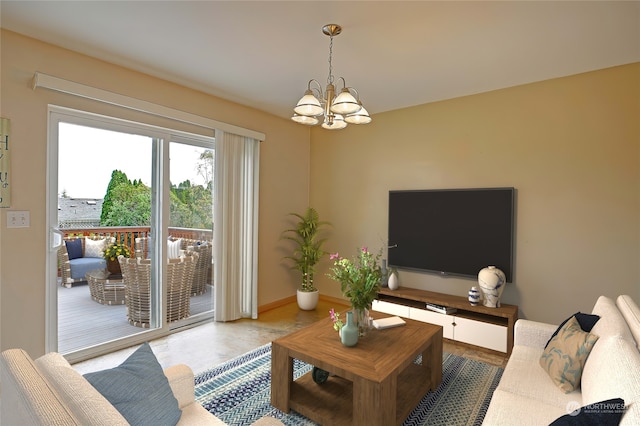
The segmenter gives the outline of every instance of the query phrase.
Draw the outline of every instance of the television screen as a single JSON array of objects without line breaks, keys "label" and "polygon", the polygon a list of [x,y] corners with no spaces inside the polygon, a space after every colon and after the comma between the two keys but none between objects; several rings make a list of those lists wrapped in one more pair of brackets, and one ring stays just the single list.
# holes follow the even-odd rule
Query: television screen
[{"label": "television screen", "polygon": [[389,236],[388,265],[402,269],[408,269],[439,273],[443,275],[453,275],[476,278],[482,268],[493,265],[505,272],[507,282],[512,282],[513,268],[514,198],[515,188],[486,188],[480,189],[422,190],[389,191]]}]

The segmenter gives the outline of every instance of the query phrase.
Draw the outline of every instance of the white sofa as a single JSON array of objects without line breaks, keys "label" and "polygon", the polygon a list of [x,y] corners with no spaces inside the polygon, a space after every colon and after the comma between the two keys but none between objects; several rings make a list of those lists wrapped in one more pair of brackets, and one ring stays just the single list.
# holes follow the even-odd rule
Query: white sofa
[{"label": "white sofa", "polygon": [[[129,424],[116,408],[112,405],[81,375],[59,353],[50,353],[33,361],[23,349],[9,349],[0,354],[1,415],[0,422],[3,426],[34,425],[48,425],[117,426]],[[176,365],[163,370],[182,413],[178,425],[224,425],[225,423],[207,411],[195,401],[194,384],[194,376],[192,371],[187,365]],[[283,425],[278,419],[266,417],[257,421],[253,425]]]},{"label": "white sofa", "polygon": [[640,425],[640,353],[638,347],[640,343],[640,309],[629,296],[623,295],[614,300],[604,296],[599,297],[591,313],[601,317],[590,332],[599,337],[588,356],[583,367],[580,386],[568,394],[556,386],[539,362],[544,346],[559,326],[526,320],[518,320],[515,325],[514,347],[499,384],[494,393],[483,423],[488,426],[507,425],[547,425],[581,407],[586,407],[593,410],[606,409],[595,403],[615,398],[623,398],[626,408],[619,425]]}]

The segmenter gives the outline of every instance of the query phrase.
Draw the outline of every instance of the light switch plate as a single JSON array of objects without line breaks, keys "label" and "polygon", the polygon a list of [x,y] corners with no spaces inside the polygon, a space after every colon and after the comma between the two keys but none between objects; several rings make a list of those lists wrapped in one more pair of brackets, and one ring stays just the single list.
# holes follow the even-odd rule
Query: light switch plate
[{"label": "light switch plate", "polygon": [[25,228],[30,226],[30,211],[7,211],[7,228]]}]

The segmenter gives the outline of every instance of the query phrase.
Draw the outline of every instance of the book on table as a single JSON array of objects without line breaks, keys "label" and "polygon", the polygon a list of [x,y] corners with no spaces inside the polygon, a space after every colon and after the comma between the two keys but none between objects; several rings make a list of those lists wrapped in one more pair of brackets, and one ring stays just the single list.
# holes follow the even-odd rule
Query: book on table
[{"label": "book on table", "polygon": [[392,317],[377,319],[372,321],[373,326],[377,329],[382,329],[394,327],[401,326],[406,324],[404,320],[396,315]]}]

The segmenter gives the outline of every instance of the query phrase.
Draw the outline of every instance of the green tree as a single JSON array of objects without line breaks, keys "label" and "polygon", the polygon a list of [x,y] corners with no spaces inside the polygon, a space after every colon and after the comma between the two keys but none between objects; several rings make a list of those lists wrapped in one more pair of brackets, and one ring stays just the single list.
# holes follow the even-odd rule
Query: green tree
[{"label": "green tree", "polygon": [[[170,226],[177,227],[205,229],[212,229],[213,225],[212,196],[211,190],[212,184],[213,151],[207,150],[202,153],[197,168],[199,175],[205,176],[206,185],[193,185],[191,181],[186,180],[176,186],[171,183],[170,192]],[[129,180],[125,173],[118,170],[114,170],[105,195],[101,215],[101,226],[149,226],[151,211],[151,189],[142,183],[140,179]]]},{"label": "green tree", "polygon": [[172,186],[170,210],[171,212],[170,226],[204,229],[212,229],[213,224],[212,215],[212,195],[210,190],[206,189],[201,185],[193,185],[188,180],[181,183],[178,187]]},{"label": "green tree", "polygon": [[112,189],[111,194],[113,198],[110,209],[107,214],[107,217],[102,226],[150,226],[151,220],[151,189],[142,183],[135,185],[127,183],[123,183]]},{"label": "green tree", "polygon": [[199,160],[196,166],[196,171],[198,175],[202,177],[205,183],[205,188],[212,190],[213,186],[214,158],[214,150],[206,150],[200,153]]},{"label": "green tree", "polygon": [[114,170],[111,175],[111,179],[108,185],[105,196],[103,200],[100,222],[102,226],[107,226],[106,222],[112,207],[113,202],[114,198],[112,192],[116,187],[122,184],[131,184],[126,174],[118,170]]}]

